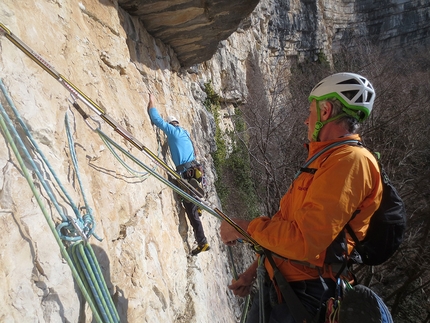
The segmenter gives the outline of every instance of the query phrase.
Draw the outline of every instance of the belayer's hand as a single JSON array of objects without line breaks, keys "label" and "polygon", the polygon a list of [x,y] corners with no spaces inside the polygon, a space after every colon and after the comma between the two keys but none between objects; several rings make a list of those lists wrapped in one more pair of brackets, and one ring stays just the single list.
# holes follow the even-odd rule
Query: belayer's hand
[{"label": "belayer's hand", "polygon": [[245,272],[240,275],[239,276],[237,280],[233,280],[231,285],[228,286],[229,289],[232,290],[233,294],[237,296],[244,297],[250,294],[251,288],[256,278],[256,270],[258,265],[259,264],[255,261]]},{"label": "belayer's hand", "polygon": [[250,294],[251,288],[254,282],[254,279],[249,280],[249,279],[242,274],[242,275],[239,276],[238,280],[233,280],[231,285],[228,286],[229,289],[232,290],[233,294],[237,296],[244,297]]},{"label": "belayer's hand", "polygon": [[[224,244],[229,245],[231,246],[235,244],[238,239],[242,239],[244,238],[232,225],[225,221],[221,221],[220,231],[220,235],[222,240]],[[233,219],[233,221],[245,231],[246,231],[250,221],[246,220],[238,219]]]}]

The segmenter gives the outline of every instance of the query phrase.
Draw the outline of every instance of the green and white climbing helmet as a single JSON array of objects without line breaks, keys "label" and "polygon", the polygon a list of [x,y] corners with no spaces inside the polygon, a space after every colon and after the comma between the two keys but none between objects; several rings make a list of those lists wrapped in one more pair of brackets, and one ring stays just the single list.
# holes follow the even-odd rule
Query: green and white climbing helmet
[{"label": "green and white climbing helmet", "polygon": [[344,112],[354,117],[359,121],[365,120],[370,114],[372,110],[375,97],[375,91],[371,83],[365,77],[352,73],[337,73],[325,78],[316,85],[312,90],[309,97],[310,102],[314,99],[318,101],[335,98],[342,102],[345,107]]}]

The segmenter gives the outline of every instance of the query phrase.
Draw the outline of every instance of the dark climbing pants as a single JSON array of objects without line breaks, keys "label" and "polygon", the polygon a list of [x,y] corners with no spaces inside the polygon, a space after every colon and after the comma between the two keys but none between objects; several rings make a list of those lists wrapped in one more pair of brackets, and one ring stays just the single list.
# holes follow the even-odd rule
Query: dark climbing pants
[{"label": "dark climbing pants", "polygon": [[203,244],[207,243],[207,240],[205,236],[202,223],[200,219],[200,216],[198,212],[198,207],[194,204],[190,202],[183,200],[183,204],[190,223],[193,229],[196,242],[200,245]]},{"label": "dark climbing pants", "polygon": [[[314,316],[316,315],[320,306],[321,302],[325,302],[329,298],[334,296],[336,285],[334,281],[330,279],[325,279],[327,285],[329,290],[324,293],[324,288],[320,280],[316,279],[317,280],[311,280],[292,282],[290,284],[300,300],[307,310]],[[283,299],[281,304],[277,300],[277,293],[271,282],[269,282],[264,284],[264,288],[263,292],[264,298],[265,323],[296,323],[290,312],[288,306]],[[259,292],[254,297],[250,310],[248,314],[246,323],[259,323]]]},{"label": "dark climbing pants", "polygon": [[[205,236],[203,227],[198,210],[198,206],[194,204],[183,199],[183,204],[185,208],[186,213],[190,223],[193,229],[196,242],[200,245],[207,243],[207,240]],[[188,177],[188,173],[187,170],[181,174],[182,178],[188,181],[192,178]],[[196,198],[197,197],[192,194],[191,195]]]}]

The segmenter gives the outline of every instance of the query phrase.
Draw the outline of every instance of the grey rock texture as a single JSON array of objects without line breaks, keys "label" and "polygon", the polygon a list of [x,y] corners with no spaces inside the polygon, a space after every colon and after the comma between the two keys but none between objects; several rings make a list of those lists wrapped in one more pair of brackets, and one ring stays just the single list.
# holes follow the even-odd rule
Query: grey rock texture
[{"label": "grey rock texture", "polygon": [[265,8],[270,20],[265,31],[267,35],[261,34],[257,37],[265,37],[269,39],[267,48],[277,55],[303,55],[311,57],[317,53],[335,51],[345,42],[353,38],[370,37],[373,41],[390,48],[398,48],[406,44],[427,43],[430,36],[430,1],[407,1],[395,0],[373,1],[362,0],[352,1],[305,1],[293,0],[271,1],[264,0],[236,1],[195,1],[119,0],[118,5],[133,16],[137,16],[143,23],[146,29],[153,37],[158,38],[173,49],[181,65],[187,67],[209,60],[216,53],[220,42],[228,38],[233,32],[245,29],[250,25],[249,15],[260,2],[260,10]]},{"label": "grey rock texture", "polygon": [[[81,90],[138,140],[170,164],[170,158],[165,149],[165,138],[154,131],[146,112],[149,91],[156,95],[161,116],[176,115],[195,141],[198,155],[207,173],[209,203],[220,207],[214,183],[216,178],[211,153],[216,149],[214,117],[204,107],[204,84],[210,81],[222,100],[221,129],[231,129],[230,117],[236,106],[245,105],[254,87],[270,92],[275,81],[274,70],[281,61],[289,67],[299,59],[324,53],[327,57],[352,36],[360,37],[369,34],[388,47],[402,47],[412,43],[429,44],[430,1],[326,1],[272,0],[227,2],[181,1],[47,0],[29,1],[1,0],[0,5],[0,21]],[[82,181],[97,224],[96,232],[103,240],[90,239],[122,322],[136,323],[147,322],[185,323],[238,322],[243,300],[234,296],[227,288],[233,277],[226,249],[219,237],[219,219],[204,211],[202,220],[212,250],[196,257],[188,257],[195,241],[178,196],[152,176],[132,176],[70,105],[68,91],[4,37],[0,36],[0,76],[28,127],[73,199],[83,205],[72,167],[65,131],[64,116],[68,113],[73,132]],[[5,136],[0,134],[0,277],[2,284],[0,290],[0,322],[92,322],[92,314],[75,284],[69,267],[65,262]],[[126,142],[103,121],[100,128],[137,158],[165,175],[162,170],[145,155]],[[234,259],[238,272],[242,272],[253,256],[249,251],[245,259]],[[45,193],[44,200],[52,211],[50,215],[57,224],[59,219]],[[143,171],[131,162],[132,169]],[[149,14],[147,21],[140,16]],[[7,104],[0,95],[2,106]]]},{"label": "grey rock texture", "polygon": [[143,23],[146,29],[153,37],[158,38],[174,50],[182,66],[187,67],[210,59],[217,49],[219,42],[228,38],[237,28],[240,22],[252,12],[259,1],[255,0],[184,0],[168,1],[146,0],[119,0],[117,4],[133,16],[137,16]]}]

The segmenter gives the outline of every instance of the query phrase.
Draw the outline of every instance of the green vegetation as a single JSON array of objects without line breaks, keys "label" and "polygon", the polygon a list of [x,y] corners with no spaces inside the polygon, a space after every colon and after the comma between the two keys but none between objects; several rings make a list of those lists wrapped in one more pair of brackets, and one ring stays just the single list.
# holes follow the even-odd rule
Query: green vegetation
[{"label": "green vegetation", "polygon": [[223,133],[220,127],[220,113],[221,105],[219,95],[214,92],[211,82],[205,83],[205,90],[207,97],[204,103],[207,110],[213,114],[216,126],[215,135],[215,141],[218,149],[212,154],[217,175],[215,186],[224,210],[234,216],[239,216],[248,218],[252,218],[258,215],[257,200],[251,176],[251,167],[245,140],[239,140],[237,133],[242,133],[245,129],[245,123],[243,119],[241,111],[237,108],[235,110],[235,116],[233,120],[235,131],[228,131]]},{"label": "green vegetation", "polygon": [[227,146],[220,128],[219,125],[219,111],[221,107],[220,100],[219,96],[213,90],[211,82],[207,82],[209,83],[205,83],[205,91],[207,95],[204,105],[208,111],[212,113],[214,117],[216,125],[215,136],[215,140],[217,149],[212,155],[214,162],[215,169],[217,173],[217,178],[215,182],[215,186],[217,190],[217,192],[223,206],[228,196],[228,190],[222,180],[223,176],[223,170],[225,167],[225,163],[227,156]]},{"label": "green vegetation", "polygon": [[327,57],[324,52],[322,52],[322,51],[318,53],[318,57],[317,62],[323,66],[328,67],[330,67],[330,64],[328,59],[327,58]]},{"label": "green vegetation", "polygon": [[254,182],[251,175],[251,166],[247,144],[247,138],[239,138],[236,134],[245,133],[246,127],[241,110],[236,107],[234,122],[235,132],[231,132],[229,133],[233,148],[232,151],[226,161],[226,167],[234,173],[230,175],[234,180],[234,186],[237,191],[238,199],[243,206],[245,212],[244,216],[248,218],[254,218],[260,215],[260,212],[258,206],[258,200],[255,191]]}]

